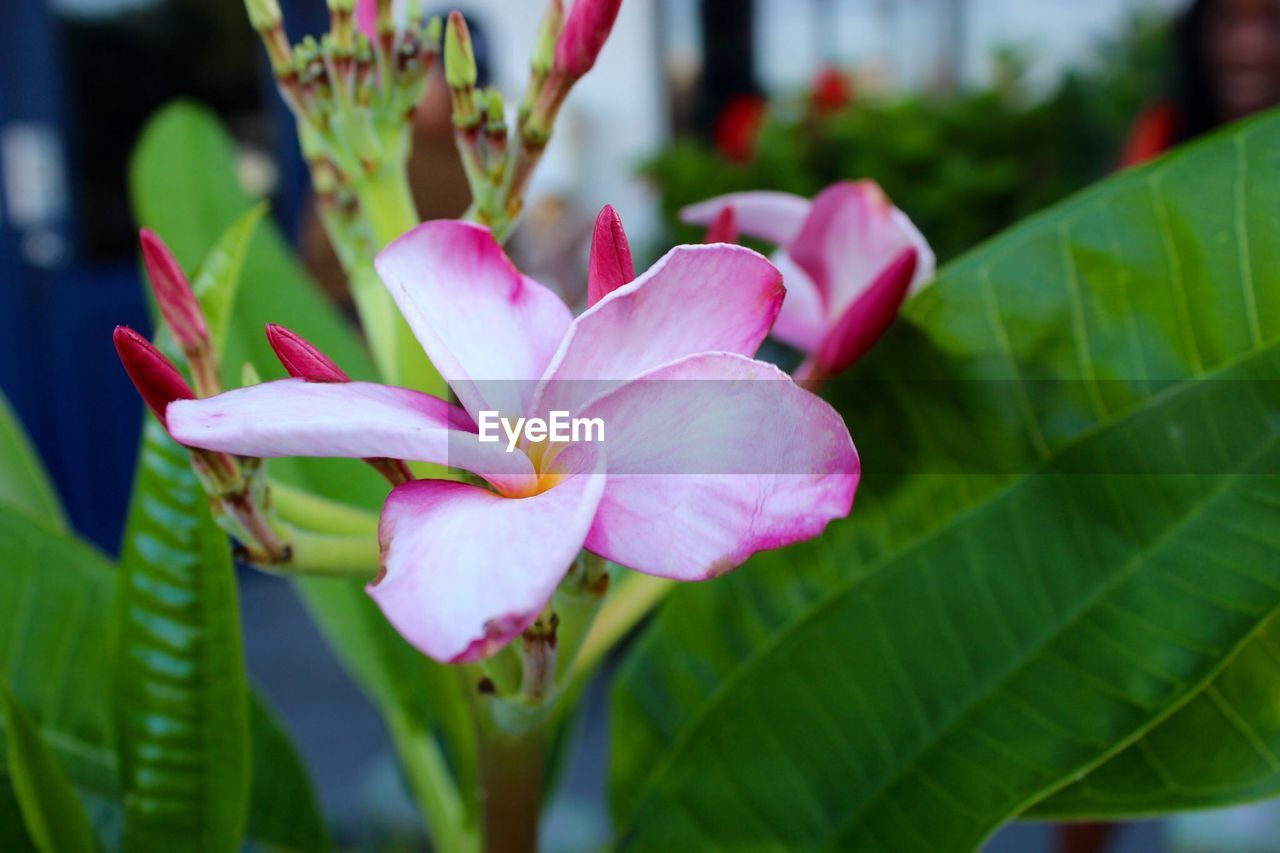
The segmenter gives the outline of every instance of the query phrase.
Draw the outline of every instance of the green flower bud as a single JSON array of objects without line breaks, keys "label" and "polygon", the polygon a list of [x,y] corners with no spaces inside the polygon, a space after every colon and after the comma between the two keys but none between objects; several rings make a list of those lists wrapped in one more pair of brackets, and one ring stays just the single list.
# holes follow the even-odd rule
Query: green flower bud
[{"label": "green flower bud", "polygon": [[281,24],[282,20],[280,9],[276,0],[245,0],[245,5],[251,24],[255,30],[260,31],[269,30]]},{"label": "green flower bud", "polygon": [[531,64],[535,74],[544,75],[550,73],[554,64],[556,45],[564,24],[563,0],[550,0],[540,25],[532,56]]},{"label": "green flower bud", "polygon": [[477,78],[477,71],[471,38],[464,18],[459,12],[455,11],[449,14],[445,35],[444,53],[446,80],[452,89],[466,89],[475,86]]}]

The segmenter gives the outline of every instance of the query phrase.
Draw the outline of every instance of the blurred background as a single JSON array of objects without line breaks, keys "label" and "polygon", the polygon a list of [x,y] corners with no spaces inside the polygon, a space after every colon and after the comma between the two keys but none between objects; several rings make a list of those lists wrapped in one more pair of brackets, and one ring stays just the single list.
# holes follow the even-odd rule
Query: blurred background
[{"label": "blurred background", "polygon": [[[1014,221],[1119,168],[1142,161],[1208,129],[1280,102],[1280,0],[725,0],[627,0],[603,59],[570,99],[512,250],[522,267],[574,299],[581,294],[590,222],[606,201],[619,208],[643,261],[698,235],[675,224],[678,207],[728,190],[774,188],[810,195],[836,179],[871,177],[915,220],[945,262]],[[147,328],[127,186],[129,155],[149,114],[175,97],[194,98],[216,109],[238,142],[238,178],[250,193],[271,198],[275,215],[322,285],[340,302],[341,280],[309,212],[307,176],[283,105],[239,0],[5,0],[0,5],[0,383],[47,461],[77,528],[107,551],[116,553],[142,412],[109,343],[117,322]],[[250,669],[300,740],[339,838],[352,845],[418,844],[414,821],[377,716],[352,688],[284,583],[246,571],[242,597]],[[1115,829],[1013,826],[992,841],[991,850],[1280,850],[1280,820],[1273,808],[1259,807]],[[602,792],[607,721],[597,694],[548,826],[550,849],[593,849],[608,835]],[[482,74],[509,93],[521,91],[542,3],[532,0],[459,0],[475,35]],[[424,218],[458,215],[466,204],[465,183],[452,152],[446,93],[437,85],[418,113],[413,171]],[[292,40],[326,29],[328,16],[322,0],[280,0]]]}]

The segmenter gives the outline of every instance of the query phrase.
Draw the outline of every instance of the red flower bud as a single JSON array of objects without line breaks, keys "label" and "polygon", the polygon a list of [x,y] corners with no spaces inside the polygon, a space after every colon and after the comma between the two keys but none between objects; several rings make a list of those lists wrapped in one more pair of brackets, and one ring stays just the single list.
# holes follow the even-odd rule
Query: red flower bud
[{"label": "red flower bud", "polygon": [[[287,372],[292,376],[309,382],[330,383],[341,383],[351,381],[348,375],[314,345],[289,329],[276,324],[267,324],[266,335],[270,345]],[[413,479],[413,475],[405,462],[399,459],[381,458],[368,458],[363,460],[375,469],[395,487]]]},{"label": "red flower bud", "polygon": [[579,78],[592,68],[610,33],[616,19],[622,0],[575,0],[556,45],[555,56],[555,69],[571,79]]},{"label": "red flower bud", "polygon": [[596,221],[590,253],[588,277],[588,306],[593,305],[617,288],[632,281],[635,277],[634,265],[628,241],[617,211],[610,205],[606,205],[601,211]]},{"label": "red flower bud", "polygon": [[195,394],[177,368],[143,336],[130,328],[118,325],[114,331],[113,338],[116,349],[124,367],[135,387],[147,405],[162,424],[166,423],[165,413],[169,403],[175,400],[195,399]]},{"label": "red flower bud", "polygon": [[739,243],[739,233],[736,210],[732,205],[726,205],[716,216],[707,229],[703,243]]},{"label": "red flower bud", "polygon": [[285,327],[269,323],[266,327],[266,335],[270,345],[285,369],[291,376],[313,382],[337,383],[350,381],[349,376],[324,354],[308,341]]},{"label": "red flower bud", "polygon": [[179,346],[189,354],[207,347],[209,343],[209,333],[198,302],[191,287],[172,253],[159,237],[148,229],[142,229],[139,234],[145,266],[159,307]]}]

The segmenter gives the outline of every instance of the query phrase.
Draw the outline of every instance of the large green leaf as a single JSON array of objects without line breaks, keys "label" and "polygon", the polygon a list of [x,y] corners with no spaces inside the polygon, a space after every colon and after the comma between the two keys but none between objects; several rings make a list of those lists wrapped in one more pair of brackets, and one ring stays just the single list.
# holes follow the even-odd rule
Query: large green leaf
[{"label": "large green leaf", "polygon": [[[443,736],[449,756],[464,791],[474,776],[474,759],[463,697],[454,671],[426,659],[391,629],[360,583],[329,579],[298,579],[297,589],[348,671],[376,703],[387,722],[420,801],[434,796],[419,782],[423,742]],[[234,151],[231,141],[211,112],[182,101],[161,111],[146,128],[132,161],[130,175],[134,209],[140,222],[158,230],[188,269],[234,217],[253,202],[234,181]],[[282,375],[262,332],[265,322],[281,322],[308,338],[358,379],[375,375],[368,354],[343,318],[322,296],[298,264],[278,230],[264,222],[247,255],[243,272],[244,282],[228,333],[224,366],[230,379],[232,368],[248,359],[264,378]],[[366,466],[352,460],[272,459],[271,476],[351,504],[378,509],[386,495],[386,485]]]},{"label": "large green leaf", "polygon": [[[1265,117],[1146,169],[1119,176],[997,239],[947,269],[835,397],[842,399],[867,469],[855,514],[815,543],[758,559],[728,579],[678,590],[625,669],[615,694],[613,804],[625,837],[639,847],[721,845],[963,849],[1058,786],[1094,768],[1192,700],[1280,605],[1280,573],[1273,534],[1279,514],[1280,366],[1280,247],[1270,238],[1280,217],[1280,120]],[[1241,764],[1222,763],[1217,781],[1242,792]],[[1239,718],[1276,727],[1268,711],[1235,705]],[[1170,761],[1193,761],[1166,740]]]},{"label": "large green leaf", "polygon": [[[108,621],[115,571],[97,551],[49,526],[20,515],[0,511],[0,552],[6,556],[0,578],[0,663],[21,703],[29,710],[74,786],[90,803],[94,817],[108,829],[120,823],[118,777],[109,719]],[[262,702],[256,699],[250,704],[253,739],[253,791],[248,833],[254,840],[284,849],[313,850],[325,832],[307,775],[288,737]],[[13,829],[12,800],[0,792],[0,824]],[[10,794],[7,770],[1,766],[0,787]]]},{"label": "large green leaf", "polygon": [[2,392],[0,392],[0,509],[13,508],[30,513],[53,524],[60,529],[67,529],[66,517],[58,497],[16,415]]},{"label": "large green leaf", "polygon": [[94,850],[97,846],[92,826],[83,806],[39,730],[32,722],[7,686],[0,684],[0,717],[4,718],[8,761],[15,789],[27,830],[38,848],[46,853],[77,853]]},{"label": "large green leaf", "polygon": [[117,578],[113,645],[115,656],[113,695],[120,778],[126,806],[125,845],[132,849],[235,850],[239,844],[247,811],[250,777],[248,703],[234,571],[226,536],[210,515],[207,497],[190,467],[186,450],[172,441],[157,421],[147,419]]}]

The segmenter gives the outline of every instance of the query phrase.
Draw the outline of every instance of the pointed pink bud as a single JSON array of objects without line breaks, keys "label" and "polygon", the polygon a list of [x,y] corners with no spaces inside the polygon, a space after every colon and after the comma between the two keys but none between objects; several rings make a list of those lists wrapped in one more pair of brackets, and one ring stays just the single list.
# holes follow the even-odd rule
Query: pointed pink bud
[{"label": "pointed pink bud", "polygon": [[169,403],[175,400],[195,399],[194,393],[177,368],[142,335],[126,326],[117,326],[114,331],[113,340],[122,363],[131,380],[147,405],[162,424],[166,424],[165,412]]},{"label": "pointed pink bud", "polygon": [[[348,375],[320,350],[295,332],[276,324],[266,324],[266,336],[270,345],[287,372],[293,377],[316,383],[343,383],[351,381]],[[414,479],[406,463],[400,459],[386,458],[367,458],[363,460],[373,467],[394,487]]]},{"label": "pointed pink bud", "polygon": [[612,29],[621,5],[621,0],[575,0],[556,45],[555,58],[555,69],[571,79],[579,78],[592,68]]},{"label": "pointed pink bud", "polygon": [[726,243],[735,244],[739,242],[739,233],[736,209],[731,205],[726,205],[716,216],[708,228],[703,243]]},{"label": "pointed pink bud", "polygon": [[140,239],[145,266],[159,307],[179,346],[188,353],[208,347],[209,334],[198,302],[187,279],[171,251],[155,233],[145,228],[140,231]]},{"label": "pointed pink bud", "polygon": [[291,376],[313,382],[339,383],[351,381],[349,376],[321,351],[299,335],[280,325],[268,324],[265,329],[268,341],[284,368]]},{"label": "pointed pink bud", "polygon": [[606,205],[601,211],[596,221],[590,253],[588,277],[588,306],[594,305],[614,290],[632,281],[635,277],[634,265],[628,241],[619,215],[611,205]]}]

